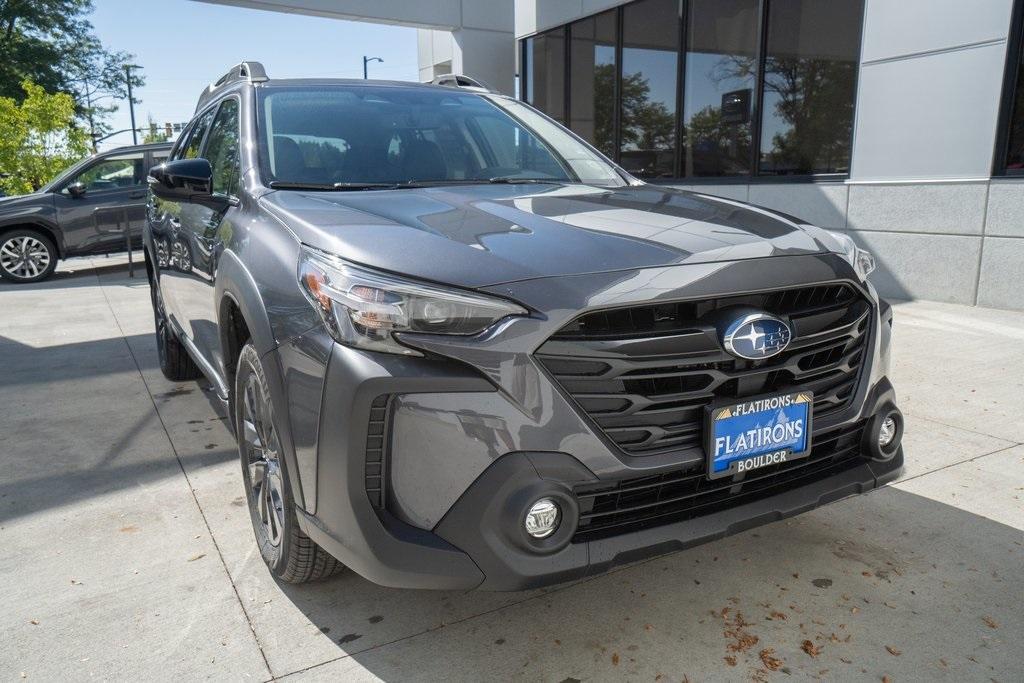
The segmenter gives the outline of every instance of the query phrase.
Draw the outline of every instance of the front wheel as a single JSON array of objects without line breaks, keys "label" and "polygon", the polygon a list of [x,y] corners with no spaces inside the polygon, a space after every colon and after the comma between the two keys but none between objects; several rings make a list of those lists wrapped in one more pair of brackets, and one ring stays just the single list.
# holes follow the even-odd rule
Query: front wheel
[{"label": "front wheel", "polygon": [[53,241],[39,231],[28,229],[17,229],[0,236],[0,277],[16,283],[30,283],[42,281],[50,276],[56,268],[58,257]]},{"label": "front wheel", "polygon": [[234,413],[243,478],[251,520],[262,558],[274,576],[288,583],[302,583],[328,577],[340,570],[342,565],[299,529],[290,487],[289,472],[282,451],[266,378],[260,358],[250,341],[244,347],[239,357],[234,390]]}]

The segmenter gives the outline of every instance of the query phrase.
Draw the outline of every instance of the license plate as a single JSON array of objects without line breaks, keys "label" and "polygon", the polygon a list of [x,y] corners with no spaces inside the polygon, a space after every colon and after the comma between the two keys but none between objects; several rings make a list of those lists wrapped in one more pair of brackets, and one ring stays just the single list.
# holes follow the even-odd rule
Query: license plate
[{"label": "license plate", "polygon": [[707,472],[709,478],[714,479],[757,470],[764,467],[805,457],[810,453],[810,427],[813,396],[812,392],[797,392],[788,394],[764,396],[726,405],[718,405],[707,409],[706,435]]}]

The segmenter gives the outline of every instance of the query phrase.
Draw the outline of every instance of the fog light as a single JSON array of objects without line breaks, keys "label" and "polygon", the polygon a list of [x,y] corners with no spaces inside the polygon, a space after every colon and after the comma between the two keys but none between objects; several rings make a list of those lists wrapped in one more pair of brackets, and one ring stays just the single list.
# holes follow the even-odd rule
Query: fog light
[{"label": "fog light", "polygon": [[884,449],[891,445],[897,433],[897,426],[896,419],[890,415],[885,418],[881,424],[879,429],[878,444],[880,448]]},{"label": "fog light", "polygon": [[548,498],[543,498],[534,503],[526,515],[524,523],[527,533],[534,538],[544,538],[552,534],[558,527],[560,514],[558,505],[552,500]]}]

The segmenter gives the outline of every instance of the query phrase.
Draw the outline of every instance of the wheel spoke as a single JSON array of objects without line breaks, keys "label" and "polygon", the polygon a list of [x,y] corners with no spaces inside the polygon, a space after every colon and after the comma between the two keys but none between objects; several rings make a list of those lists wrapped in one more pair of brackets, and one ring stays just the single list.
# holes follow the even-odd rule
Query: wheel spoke
[{"label": "wheel spoke", "polygon": [[246,443],[252,448],[262,450],[263,446],[258,434],[257,429],[253,422],[247,419],[243,419],[243,437]]},{"label": "wheel spoke", "polygon": [[255,491],[255,490],[264,486],[266,482],[267,462],[261,460],[249,463],[250,483],[251,488]]},{"label": "wheel spoke", "polygon": [[268,516],[269,512],[267,502],[267,488],[265,478],[263,484],[258,491],[254,491],[257,500],[258,512],[262,524],[266,527],[269,521]]}]

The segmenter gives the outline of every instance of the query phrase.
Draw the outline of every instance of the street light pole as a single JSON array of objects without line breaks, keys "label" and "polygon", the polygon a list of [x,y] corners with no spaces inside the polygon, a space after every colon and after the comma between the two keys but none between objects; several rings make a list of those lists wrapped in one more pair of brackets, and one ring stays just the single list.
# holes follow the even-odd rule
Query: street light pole
[{"label": "street light pole", "polygon": [[367,63],[376,61],[382,63],[385,61],[381,58],[377,57],[368,57],[364,55],[363,58],[363,76],[364,80],[368,79]]},{"label": "street light pole", "polygon": [[134,111],[134,101],[132,91],[131,69],[136,68],[143,68],[133,64],[127,64],[124,66],[126,77],[127,89],[130,112],[130,116],[133,139],[133,144],[138,145],[135,116]]}]

